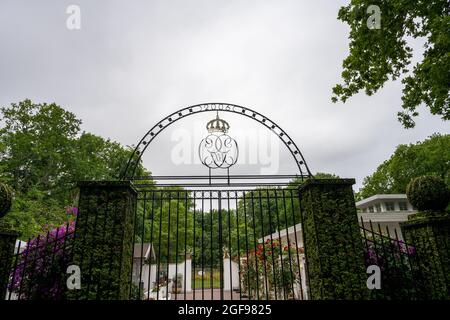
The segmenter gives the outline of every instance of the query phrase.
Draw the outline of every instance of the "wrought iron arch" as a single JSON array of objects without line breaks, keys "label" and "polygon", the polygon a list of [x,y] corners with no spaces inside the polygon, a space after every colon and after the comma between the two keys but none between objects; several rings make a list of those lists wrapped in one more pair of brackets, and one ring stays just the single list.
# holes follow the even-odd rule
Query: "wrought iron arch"
[{"label": "wrought iron arch", "polygon": [[258,122],[274,132],[286,146],[292,155],[300,172],[300,176],[306,176],[313,177],[301,152],[295,143],[283,129],[267,117],[251,109],[234,104],[222,103],[204,103],[183,108],[171,114],[160,121],[145,134],[134,149],[122,174],[120,179],[130,179],[134,177],[137,166],[142,156],[151,142],[156,138],[156,136],[173,123],[185,117],[196,114],[205,112],[216,111],[229,112],[245,116]]}]

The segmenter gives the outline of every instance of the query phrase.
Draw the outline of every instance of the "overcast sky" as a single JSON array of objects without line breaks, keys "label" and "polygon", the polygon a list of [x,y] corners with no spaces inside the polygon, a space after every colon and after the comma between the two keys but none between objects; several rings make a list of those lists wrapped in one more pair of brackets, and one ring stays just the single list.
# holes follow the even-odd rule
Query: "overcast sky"
[{"label": "overcast sky", "polygon": [[[296,142],[313,172],[331,172],[343,177],[355,177],[359,187],[364,177],[372,173],[380,163],[389,158],[398,144],[417,142],[436,132],[450,133],[449,126],[423,108],[415,129],[405,131],[395,117],[400,108],[402,84],[390,82],[378,93],[370,98],[361,93],[344,104],[333,104],[330,100],[332,86],[339,81],[342,61],[348,53],[348,27],[336,19],[339,7],[348,1],[310,0],[231,0],[91,1],[37,1],[1,0],[0,5],[0,105],[5,106],[29,98],[36,102],[54,102],[76,114],[83,122],[82,129],[127,145],[136,144],[145,132],[164,116],[183,107],[204,102],[228,102],[252,108],[277,122]],[[188,174],[207,173],[199,164],[178,164],[173,161],[173,150],[188,133],[192,133],[191,143],[193,151],[205,132],[204,124],[214,113],[185,118],[159,136],[144,155],[145,165],[155,174]],[[256,123],[235,115],[221,114],[231,125],[230,133],[242,146],[269,141]],[[279,161],[278,173],[296,173],[295,162],[281,144],[273,162]],[[77,4],[81,10],[81,30],[70,30],[66,28],[67,6]],[[260,173],[264,163],[249,164],[244,154],[234,173]],[[412,45],[421,52],[420,41]]]}]

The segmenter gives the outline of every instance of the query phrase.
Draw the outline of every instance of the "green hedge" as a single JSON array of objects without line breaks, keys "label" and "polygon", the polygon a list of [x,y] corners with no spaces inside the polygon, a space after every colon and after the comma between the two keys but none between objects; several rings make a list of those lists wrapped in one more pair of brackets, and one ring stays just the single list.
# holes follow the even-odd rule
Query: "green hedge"
[{"label": "green hedge", "polygon": [[421,289],[416,298],[423,299],[430,299],[434,300],[443,299],[450,299],[450,250],[448,249],[450,244],[450,216],[447,214],[435,214],[432,216],[417,216],[401,224],[403,234],[407,242],[415,247],[416,253],[412,262],[412,269],[415,280],[419,282],[417,286]]},{"label": "green hedge", "polygon": [[367,291],[365,284],[366,276],[364,266],[364,253],[359,228],[352,186],[355,183],[353,179],[323,179],[319,180],[309,180],[300,188],[303,231],[305,239],[304,244],[305,248],[310,286],[311,299],[366,299]]},{"label": "green hedge", "polygon": [[82,289],[70,293],[70,297],[76,299],[128,299],[130,295],[130,285],[132,266],[134,222],[136,199],[136,193],[129,182],[117,182],[88,182],[80,183],[79,209],[75,234],[74,251],[74,263],[80,266],[82,275],[81,282]]},{"label": "green hedge", "polygon": [[450,199],[450,189],[441,178],[433,176],[422,176],[411,180],[407,187],[406,191],[409,202],[420,211],[443,211],[447,206]]}]

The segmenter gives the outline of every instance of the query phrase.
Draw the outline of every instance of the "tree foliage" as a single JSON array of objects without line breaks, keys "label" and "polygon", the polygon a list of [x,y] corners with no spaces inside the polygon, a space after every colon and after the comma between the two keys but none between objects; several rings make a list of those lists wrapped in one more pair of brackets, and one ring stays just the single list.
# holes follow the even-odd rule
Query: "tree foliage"
[{"label": "tree foliage", "polygon": [[363,182],[363,186],[357,194],[357,198],[361,199],[369,197],[375,194],[392,193],[405,193],[408,183],[414,178],[421,176],[428,175],[437,176],[443,179],[448,186],[450,182],[450,135],[434,134],[422,142],[406,145],[403,144],[398,146],[391,158],[382,163],[373,174],[365,178]]},{"label": "tree foliage", "polygon": [[[73,204],[76,198],[75,183],[80,180],[117,179],[119,173],[131,154],[131,150],[117,143],[86,132],[81,132],[80,126],[82,122],[72,113],[55,104],[40,103],[34,103],[30,100],[25,100],[18,103],[13,103],[9,106],[0,108],[1,121],[3,125],[0,129],[0,180],[13,187],[15,200],[11,212],[0,221],[3,227],[10,228],[20,232],[24,238],[41,233],[45,225],[57,226],[66,222],[65,207]],[[143,165],[139,165],[138,172],[144,173]]]},{"label": "tree foliage", "polygon": [[[333,103],[339,100],[343,102],[363,89],[368,96],[374,94],[389,80],[395,80],[402,76],[403,89],[402,104],[403,111],[398,113],[398,118],[405,128],[414,127],[415,123],[413,118],[419,115],[417,108],[423,104],[428,108],[433,115],[437,115],[446,120],[450,119],[449,99],[450,77],[450,8],[448,0],[423,0],[419,1],[401,0],[351,0],[350,4],[341,8],[337,17],[350,26],[349,56],[343,61],[342,84],[337,84],[333,89]],[[409,70],[413,56],[413,50],[408,44],[407,38],[425,38],[425,49],[422,60],[414,66],[412,72]],[[368,21],[371,15],[369,10],[371,5],[379,6],[381,13],[381,28],[377,29],[368,27]]]}]

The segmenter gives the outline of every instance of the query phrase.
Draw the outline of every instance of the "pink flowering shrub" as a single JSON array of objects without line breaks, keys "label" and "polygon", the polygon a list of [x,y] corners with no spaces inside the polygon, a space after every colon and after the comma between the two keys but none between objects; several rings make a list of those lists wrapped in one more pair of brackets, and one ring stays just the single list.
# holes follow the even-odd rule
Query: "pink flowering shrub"
[{"label": "pink flowering shrub", "polygon": [[18,295],[18,299],[63,299],[65,295],[66,281],[66,271],[67,267],[70,263],[72,256],[71,246],[76,222],[74,218],[78,212],[77,208],[70,206],[67,210],[70,220],[66,225],[60,226],[47,231],[46,235],[41,235],[28,241],[25,249],[17,255],[14,269],[11,275],[11,280],[7,290]]},{"label": "pink flowering shrub", "polygon": [[[303,248],[297,248],[295,244],[286,245],[276,240],[267,239],[264,243],[256,245],[256,250],[249,250],[248,255],[248,260],[241,266],[242,288],[248,295],[250,299],[262,298],[275,299],[294,299],[294,285],[300,283],[299,263],[299,257],[296,255],[304,253]],[[246,257],[246,252],[240,255]]]},{"label": "pink flowering shrub", "polygon": [[370,290],[371,299],[404,299],[413,295],[418,279],[413,279],[413,274],[411,269],[411,265],[414,261],[415,255],[415,248],[406,244],[405,242],[374,234],[371,238],[367,239],[365,246],[365,261],[366,267],[373,265],[380,267],[382,288],[381,290]]}]

